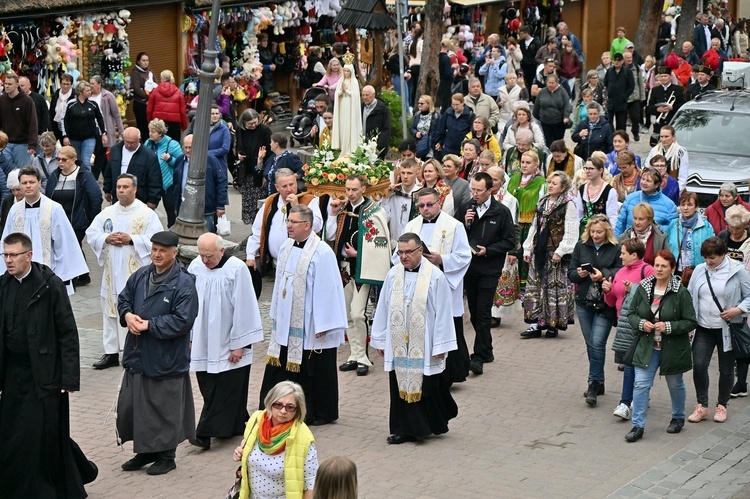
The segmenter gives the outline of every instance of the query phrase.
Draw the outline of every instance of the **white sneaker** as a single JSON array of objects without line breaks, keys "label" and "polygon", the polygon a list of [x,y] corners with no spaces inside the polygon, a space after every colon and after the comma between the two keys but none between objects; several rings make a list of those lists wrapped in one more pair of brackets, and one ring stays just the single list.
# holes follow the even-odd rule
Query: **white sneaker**
[{"label": "white sneaker", "polygon": [[631,416],[631,410],[625,403],[620,403],[616,408],[613,413],[613,415],[621,418],[624,420],[629,420]]}]

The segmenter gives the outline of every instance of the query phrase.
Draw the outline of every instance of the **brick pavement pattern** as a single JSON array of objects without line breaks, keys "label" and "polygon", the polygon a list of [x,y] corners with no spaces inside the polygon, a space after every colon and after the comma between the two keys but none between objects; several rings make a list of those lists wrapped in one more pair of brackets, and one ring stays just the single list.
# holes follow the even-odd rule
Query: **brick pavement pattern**
[{"label": "brick pavement pattern", "polygon": [[[358,377],[352,373],[339,373],[340,419],[334,424],[313,428],[321,461],[333,455],[347,455],[357,463],[361,498],[425,499],[434,498],[503,497],[630,497],[694,491],[699,498],[714,490],[725,496],[741,484],[750,466],[750,459],[742,460],[750,451],[750,411],[748,399],[733,399],[728,409],[730,419],[723,426],[710,421],[687,425],[681,434],[669,435],[665,431],[670,419],[670,401],[665,381],[656,380],[644,439],[632,445],[623,440],[631,425],[611,415],[619,400],[622,375],[616,370],[609,352],[606,360],[607,391],[596,408],[588,408],[583,397],[588,369],[585,346],[578,327],[574,325],[554,339],[521,340],[518,333],[525,328],[520,314],[492,331],[496,361],[485,366],[485,375],[472,377],[452,389],[460,411],[447,434],[422,442],[390,446],[384,441],[388,434],[388,381],[380,356],[371,351],[374,366],[367,377]],[[142,471],[125,473],[119,466],[132,457],[132,443],[117,447],[113,411],[122,369],[94,370],[90,365],[102,355],[99,286],[102,272],[86,247],[93,282],[71,298],[81,337],[81,392],[71,396],[71,434],[100,469],[98,479],[86,487],[91,498],[224,498],[237,466],[230,456],[241,439],[213,440],[211,450],[203,451],[184,442],[177,450],[177,470],[155,478]],[[267,341],[256,347],[249,391],[250,412],[257,406]],[[241,223],[239,194],[231,188],[228,215],[232,222],[233,242],[247,237],[250,227]],[[260,303],[267,338],[271,329],[267,319],[273,281],[265,280]],[[689,408],[695,399],[691,375],[686,374]],[[718,369],[713,361],[711,395],[716,396]],[[196,414],[200,413],[202,400],[193,376]],[[465,322],[467,340],[471,348],[474,336],[467,314]],[[633,148],[645,157],[647,146],[643,140]],[[346,347],[340,351],[339,362],[346,361]]]}]

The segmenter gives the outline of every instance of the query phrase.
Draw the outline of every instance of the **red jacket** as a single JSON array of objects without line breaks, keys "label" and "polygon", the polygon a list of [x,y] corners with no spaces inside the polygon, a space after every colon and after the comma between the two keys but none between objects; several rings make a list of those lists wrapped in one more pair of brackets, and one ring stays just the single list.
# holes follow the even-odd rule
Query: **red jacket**
[{"label": "red jacket", "polygon": [[188,125],[186,109],[186,105],[184,97],[177,87],[172,82],[162,82],[153,91],[150,95],[147,105],[147,118],[149,122],[157,118],[162,120],[166,123],[180,123],[182,131],[186,130]]},{"label": "red jacket", "polygon": [[[723,230],[728,229],[725,219],[725,210],[718,199],[708,207],[705,212],[705,217],[713,227],[715,232],[717,235]],[[738,197],[736,204],[744,207],[750,211],[750,205]]]}]

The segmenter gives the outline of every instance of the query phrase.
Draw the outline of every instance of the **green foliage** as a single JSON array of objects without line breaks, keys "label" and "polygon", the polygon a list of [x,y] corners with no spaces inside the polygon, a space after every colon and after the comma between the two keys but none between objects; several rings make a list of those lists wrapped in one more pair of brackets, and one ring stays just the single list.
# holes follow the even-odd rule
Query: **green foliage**
[{"label": "green foliage", "polygon": [[390,110],[391,120],[391,133],[390,146],[393,148],[397,148],[399,143],[404,139],[402,132],[401,119],[401,97],[394,91],[389,89],[381,91],[380,99],[384,101]]}]

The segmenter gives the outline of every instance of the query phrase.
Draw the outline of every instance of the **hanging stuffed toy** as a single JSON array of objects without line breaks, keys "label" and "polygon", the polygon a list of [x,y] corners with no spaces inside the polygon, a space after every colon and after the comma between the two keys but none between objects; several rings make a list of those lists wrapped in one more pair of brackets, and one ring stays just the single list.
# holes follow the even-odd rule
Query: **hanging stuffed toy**
[{"label": "hanging stuffed toy", "polygon": [[0,68],[2,68],[2,72],[7,72],[11,70],[11,63],[10,59],[7,53],[14,47],[8,36],[5,32],[4,28],[0,27]]}]

